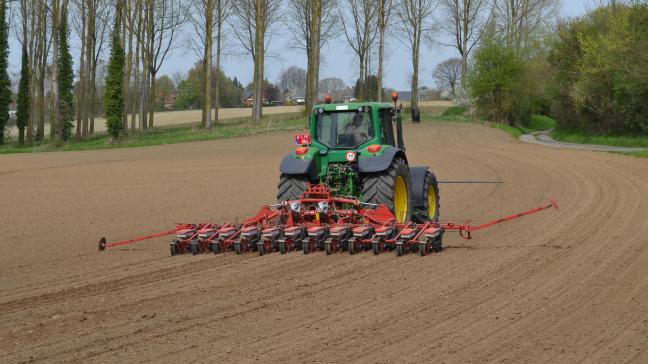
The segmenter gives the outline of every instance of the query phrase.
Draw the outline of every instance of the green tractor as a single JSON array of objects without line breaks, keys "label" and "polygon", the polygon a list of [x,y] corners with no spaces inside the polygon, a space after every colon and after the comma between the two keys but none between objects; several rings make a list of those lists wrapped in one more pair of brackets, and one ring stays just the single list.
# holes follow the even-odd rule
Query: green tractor
[{"label": "green tractor", "polygon": [[280,165],[281,176],[278,185],[277,200],[281,202],[298,199],[306,189],[308,184],[326,184],[334,195],[340,197],[354,197],[367,204],[384,205],[391,210],[399,223],[409,222],[422,223],[430,221],[438,222],[440,203],[438,185],[435,175],[426,167],[410,167],[405,151],[402,128],[401,107],[394,106],[398,97],[394,96],[394,105],[372,102],[341,104],[328,103],[315,106],[310,117],[310,138],[283,159]]}]

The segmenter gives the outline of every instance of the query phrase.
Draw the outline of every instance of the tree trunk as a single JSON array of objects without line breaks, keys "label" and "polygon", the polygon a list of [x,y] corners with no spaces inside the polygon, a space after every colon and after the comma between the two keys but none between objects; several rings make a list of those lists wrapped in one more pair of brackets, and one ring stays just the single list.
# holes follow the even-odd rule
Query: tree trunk
[{"label": "tree trunk", "polygon": [[53,136],[59,142],[63,142],[63,121],[60,109],[60,102],[58,72],[59,47],[60,9],[60,5],[58,0],[54,0],[52,3],[51,13],[52,11],[52,24],[51,28],[52,38],[52,47],[53,59],[51,67],[51,91],[53,107],[52,111],[54,119],[54,128],[50,127],[50,135]]},{"label": "tree trunk", "polygon": [[265,11],[264,0],[256,0],[256,21],[254,73],[254,98],[253,119],[258,122],[261,121],[262,116],[264,76],[264,45],[265,47],[264,36],[265,20],[263,15]]},{"label": "tree trunk", "polygon": [[214,95],[214,122],[219,122],[220,97],[220,85],[221,81],[220,77],[221,59],[221,48],[222,34],[223,12],[223,7],[222,0],[216,0],[217,2],[218,19],[217,24],[217,38],[216,61],[215,86]]},{"label": "tree trunk", "polygon": [[156,76],[155,72],[150,72],[150,78],[149,105],[149,113],[148,128],[150,129],[154,127],[154,123],[155,105],[156,97],[155,93],[156,89]]},{"label": "tree trunk", "polygon": [[211,101],[212,97],[211,93],[212,83],[211,85],[212,62],[212,41],[214,8],[214,0],[207,0],[205,17],[206,21],[205,32],[205,50],[204,54],[205,62],[205,74],[204,103],[203,108],[205,115],[205,126],[208,130],[212,128],[211,111]]},{"label": "tree trunk", "polygon": [[419,101],[418,103],[419,93],[419,86],[418,88],[419,80],[419,44],[415,44],[413,48],[412,60],[413,64],[413,71],[411,89],[412,96],[411,103],[411,109],[418,109]]},{"label": "tree trunk", "polygon": [[80,38],[81,46],[80,58],[79,77],[79,88],[77,92],[77,114],[76,137],[78,139],[82,138],[83,116],[83,109],[86,103],[85,86],[85,64],[86,42],[86,5],[85,1],[81,1],[81,9],[79,9],[81,18]]},{"label": "tree trunk", "polygon": [[379,30],[379,45],[378,60],[377,83],[377,101],[382,102],[383,94],[382,96],[383,72],[383,68],[385,48],[385,39],[386,21],[386,17],[385,0],[379,0],[378,26]]},{"label": "tree trunk", "polygon": [[366,75],[365,74],[366,70],[365,69],[365,57],[362,53],[359,57],[360,70],[358,71],[360,72],[359,77],[358,89],[357,93],[358,95],[358,99],[363,99],[365,94],[365,86],[364,88]]},{"label": "tree trunk", "polygon": [[96,2],[93,0],[87,2],[88,6],[87,31],[86,40],[85,76],[84,79],[85,83],[84,88],[84,109],[82,133],[83,137],[87,136],[94,131],[90,125],[90,116],[94,109],[94,104],[91,104],[92,97],[91,96],[94,85],[91,75],[93,72],[93,56],[96,43]]},{"label": "tree trunk", "polygon": [[[122,49],[126,48],[125,45],[128,44],[125,69],[123,83],[123,91],[124,99],[122,120],[123,124],[123,131],[124,135],[128,135],[128,114],[129,110],[127,101],[130,97],[130,83],[132,68],[132,60],[133,56],[132,51],[132,33],[131,4],[130,0],[122,2],[123,10],[123,24],[121,40],[123,45]],[[126,43],[127,34],[129,34],[128,43]]]},{"label": "tree trunk", "polygon": [[91,77],[91,86],[90,93],[91,97],[89,113],[90,126],[89,127],[89,134],[92,135],[94,134],[95,118],[96,91],[96,63],[93,67],[93,71]]},{"label": "tree trunk", "polygon": [[28,43],[28,32],[27,2],[26,0],[21,0],[21,8],[24,7],[23,24],[23,41],[28,44],[29,70],[30,77],[29,81],[29,116],[27,122],[27,142],[30,146],[33,141],[33,122],[35,114],[35,68],[36,70],[35,63],[35,41],[37,36],[36,23],[36,19],[35,15],[36,11],[36,4],[31,4],[31,13],[30,24],[32,27],[32,32]]},{"label": "tree trunk", "polygon": [[[311,48],[312,66],[312,74],[309,75],[311,84],[311,90],[313,103],[316,104],[319,98],[319,72],[320,54],[321,32],[321,26],[322,22],[321,15],[321,0],[313,0],[313,13],[311,22],[312,26],[311,33],[311,40],[312,44]],[[307,110],[308,114],[312,110]]]},{"label": "tree trunk", "polygon": [[304,112],[307,116],[312,111],[315,101],[313,97],[313,93],[312,74],[314,73],[313,64],[313,45],[311,41],[312,38],[307,41],[306,51],[307,57],[307,72],[305,90],[305,105]]}]

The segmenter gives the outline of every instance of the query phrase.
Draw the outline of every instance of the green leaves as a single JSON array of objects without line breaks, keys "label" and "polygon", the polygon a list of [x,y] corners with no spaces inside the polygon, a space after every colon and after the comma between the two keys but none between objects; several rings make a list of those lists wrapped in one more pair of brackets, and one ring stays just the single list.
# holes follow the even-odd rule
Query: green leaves
[{"label": "green leaves", "polygon": [[564,25],[559,32],[559,38],[550,57],[550,61],[557,71],[554,80],[554,112],[562,127],[581,129],[600,134],[644,134],[648,133],[648,73],[645,66],[648,59],[648,6],[635,4],[600,7],[590,12],[583,18]]},{"label": "green leaves", "polygon": [[106,117],[106,125],[108,133],[114,141],[118,139],[124,127],[123,122],[124,99],[123,88],[125,59],[124,52],[119,37],[118,30],[113,36],[111,52],[106,78],[105,80],[106,86],[104,97],[104,106]]}]

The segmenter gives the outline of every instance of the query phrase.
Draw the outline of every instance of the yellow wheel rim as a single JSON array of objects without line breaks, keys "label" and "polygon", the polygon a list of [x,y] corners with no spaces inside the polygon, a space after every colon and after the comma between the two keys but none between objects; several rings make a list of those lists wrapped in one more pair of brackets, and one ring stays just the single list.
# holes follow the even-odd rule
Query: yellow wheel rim
[{"label": "yellow wheel rim", "polygon": [[406,222],[408,205],[407,190],[405,179],[401,176],[397,176],[395,181],[394,192],[394,213],[398,222],[402,223]]},{"label": "yellow wheel rim", "polygon": [[433,186],[428,187],[428,211],[429,217],[431,220],[435,218],[437,211],[437,198],[435,190]]}]

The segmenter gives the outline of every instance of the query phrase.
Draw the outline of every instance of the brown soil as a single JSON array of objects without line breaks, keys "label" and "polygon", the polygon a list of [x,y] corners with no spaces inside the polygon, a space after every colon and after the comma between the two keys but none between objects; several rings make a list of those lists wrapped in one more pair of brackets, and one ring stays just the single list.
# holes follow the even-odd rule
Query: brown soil
[{"label": "brown soil", "polygon": [[478,185],[442,185],[442,215],[445,220],[479,222],[543,203],[544,196],[555,195],[562,207],[478,233],[473,241],[464,241],[455,235],[446,235],[446,251],[428,257],[360,254],[326,256],[322,254],[185,256],[169,257],[167,238],[97,253],[97,239],[104,235],[113,241],[170,228],[174,222],[240,219],[252,214],[261,204],[273,201],[280,157],[291,148],[292,136],[284,134],[134,149],[0,156],[0,343],[0,362],[346,362],[648,362],[648,160],[602,153],[560,150],[519,143],[501,132],[478,125],[435,123],[406,128],[410,163],[432,166],[440,179],[500,179],[507,182],[501,187]]}]

